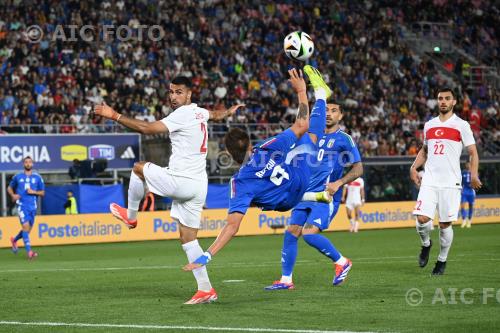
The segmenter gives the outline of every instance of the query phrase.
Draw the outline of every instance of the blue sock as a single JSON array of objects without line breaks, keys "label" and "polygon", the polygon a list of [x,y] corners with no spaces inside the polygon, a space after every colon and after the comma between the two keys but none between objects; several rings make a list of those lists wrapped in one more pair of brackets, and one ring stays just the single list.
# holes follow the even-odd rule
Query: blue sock
[{"label": "blue sock", "polygon": [[334,262],[338,261],[341,257],[341,255],[330,241],[330,240],[322,235],[318,234],[309,234],[305,235],[302,235],[307,244],[315,248],[323,254],[328,257]]},{"label": "blue sock", "polygon": [[461,211],[461,215],[463,220],[465,220],[466,216],[466,212],[465,208],[462,208]]},{"label": "blue sock", "polygon": [[23,238],[23,232],[22,230],[15,236],[14,241],[16,242],[22,238]]},{"label": "blue sock", "polygon": [[326,126],[326,100],[318,99],[315,103],[310,115],[310,119],[309,132],[316,135],[319,138],[323,137]]},{"label": "blue sock", "polygon": [[468,216],[469,220],[471,220],[473,215],[473,205],[470,205],[469,208],[468,212]]},{"label": "blue sock", "polygon": [[22,231],[22,237],[24,242],[25,248],[27,252],[31,251],[31,246],[29,237],[29,233],[26,231]]},{"label": "blue sock", "polygon": [[298,239],[293,234],[288,231],[285,231],[282,252],[282,256],[281,260],[282,264],[282,276],[289,276],[293,273],[293,269],[296,261],[298,244]]}]

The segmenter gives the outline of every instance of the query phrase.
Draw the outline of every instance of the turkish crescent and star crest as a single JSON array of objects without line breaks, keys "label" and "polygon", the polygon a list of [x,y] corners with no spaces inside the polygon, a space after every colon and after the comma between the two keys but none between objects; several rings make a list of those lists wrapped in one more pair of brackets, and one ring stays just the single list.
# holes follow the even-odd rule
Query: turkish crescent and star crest
[{"label": "turkish crescent and star crest", "polygon": [[437,129],[435,132],[435,136],[438,137],[439,137],[443,136],[444,132],[444,130],[442,129]]}]

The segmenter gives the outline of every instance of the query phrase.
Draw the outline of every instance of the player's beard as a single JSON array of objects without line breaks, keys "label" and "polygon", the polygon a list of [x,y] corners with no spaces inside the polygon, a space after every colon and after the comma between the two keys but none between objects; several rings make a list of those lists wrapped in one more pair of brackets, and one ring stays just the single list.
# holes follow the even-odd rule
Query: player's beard
[{"label": "player's beard", "polygon": [[453,106],[449,106],[451,107],[448,107],[444,109],[443,110],[440,106],[439,109],[440,114],[445,115],[449,112],[451,112],[453,110]]},{"label": "player's beard", "polygon": [[334,122],[328,123],[328,119],[327,118],[326,127],[328,129],[330,129],[337,125],[338,124]]},{"label": "player's beard", "polygon": [[32,170],[32,166],[26,167],[25,165],[24,170],[27,171],[31,171]]},{"label": "player's beard", "polygon": [[177,103],[176,102],[174,106],[172,103],[172,101],[170,101],[170,105],[173,110],[175,110],[180,107],[186,105],[190,104],[190,101],[187,97],[185,100],[180,102],[178,100]]}]

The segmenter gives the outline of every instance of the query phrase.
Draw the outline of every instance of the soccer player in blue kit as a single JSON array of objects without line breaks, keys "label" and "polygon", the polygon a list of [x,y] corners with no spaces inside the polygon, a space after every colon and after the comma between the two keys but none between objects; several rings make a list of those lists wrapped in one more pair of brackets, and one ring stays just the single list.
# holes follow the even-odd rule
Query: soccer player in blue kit
[{"label": "soccer player in blue kit", "polygon": [[45,195],[44,187],[44,183],[42,178],[39,174],[32,171],[33,165],[33,161],[31,157],[28,156],[23,159],[24,171],[17,174],[13,177],[7,189],[8,193],[13,201],[17,203],[18,214],[22,228],[20,232],[14,237],[10,238],[13,253],[18,253],[17,241],[22,238],[28,255],[28,259],[32,259],[38,256],[38,254],[32,250],[30,241],[29,234],[34,224],[37,207],[37,197]]},{"label": "soccer player in blue kit", "polygon": [[[352,138],[346,133],[340,130],[339,124],[343,117],[342,108],[337,104],[327,104],[326,123],[326,129],[324,134],[318,141],[317,167],[313,168],[311,178],[303,200],[292,210],[290,227],[285,231],[281,258],[282,272],[282,278],[264,289],[269,290],[294,289],[292,278],[293,269],[296,261],[298,244],[298,238],[302,235],[305,242],[330,259],[334,262],[335,274],[332,285],[337,285],[343,282],[352,266],[351,261],[341,255],[329,239],[320,234],[323,230],[327,229],[338,210],[341,201],[343,185],[348,183],[361,176],[363,172],[363,168],[359,152]],[[319,202],[314,202],[318,194],[322,194],[325,189],[333,196],[333,201],[329,203]],[[343,176],[344,166],[352,165],[351,169]]]},{"label": "soccer player in blue kit", "polygon": [[[470,229],[473,215],[473,209],[476,195],[474,190],[471,185],[471,178],[470,163],[466,161],[465,168],[462,172],[462,182],[461,205],[461,210],[462,222],[461,226],[462,228],[466,227]],[[468,212],[467,216],[465,206],[467,202],[469,207]]]},{"label": "soccer player in blue kit", "polygon": [[309,108],[305,82],[301,72],[294,69],[289,70],[290,82],[298,96],[299,106],[297,117],[294,123],[290,128],[252,148],[248,134],[240,129],[236,128],[231,129],[225,136],[226,148],[236,162],[242,165],[239,171],[231,180],[231,193],[227,221],[217,238],[204,254],[188,265],[184,266],[184,270],[192,270],[207,264],[215,254],[223,248],[232,238],[236,234],[248,208],[253,205],[266,210],[287,211],[294,207],[302,198],[309,183],[311,171],[310,164],[315,162],[317,153],[316,144],[318,137],[323,136],[326,119],[326,98],[332,94],[330,88],[326,85],[317,69],[310,66],[305,66],[304,71],[307,75],[315,93],[316,103],[309,118]]}]

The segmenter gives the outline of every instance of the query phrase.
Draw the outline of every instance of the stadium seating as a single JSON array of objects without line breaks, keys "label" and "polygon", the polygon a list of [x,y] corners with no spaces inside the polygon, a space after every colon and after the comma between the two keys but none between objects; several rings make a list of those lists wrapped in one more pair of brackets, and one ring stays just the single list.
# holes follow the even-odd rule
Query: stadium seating
[{"label": "stadium seating", "polygon": [[[431,117],[436,107],[435,93],[437,88],[447,84],[450,78],[431,60],[421,58],[402,41],[400,25],[424,20],[452,22],[453,42],[489,66],[498,66],[498,39],[493,30],[493,13],[485,10],[482,2],[466,8],[462,2],[434,1],[438,4],[430,10],[420,1],[388,5],[384,2],[298,1],[266,2],[210,1],[179,3],[175,1],[63,1],[41,1],[42,5],[22,5],[15,1],[1,2],[0,11],[21,13],[0,19],[0,130],[9,133],[60,133],[122,131],[101,119],[88,117],[94,101],[104,99],[123,114],[149,120],[160,119],[170,112],[166,85],[175,75],[185,75],[193,78],[195,98],[199,104],[214,109],[244,100],[248,108],[230,121],[251,125],[253,138],[257,140],[284,127],[293,120],[296,105],[291,89],[284,83],[287,66],[294,65],[282,52],[282,38],[289,32],[300,28],[310,33],[316,44],[316,53],[311,62],[327,73],[327,80],[334,88],[333,100],[344,102],[346,111],[345,125],[357,142],[364,156],[387,155],[415,155],[416,149],[421,143],[423,123]],[[456,111],[465,118],[475,122],[475,133],[484,154],[497,154],[500,134],[498,122],[499,91],[486,87],[470,90],[459,81],[454,81],[455,88],[460,94],[460,103]],[[115,38],[105,41],[97,33],[91,43],[83,40],[65,41],[54,37],[57,25],[92,25],[97,32],[104,24],[129,25],[135,32],[138,23],[149,26],[160,25],[166,34],[157,42],[147,38],[121,41]],[[39,24],[43,31],[42,39],[35,43],[29,42],[26,27]],[[479,47],[484,42],[489,42],[488,53]]]}]

